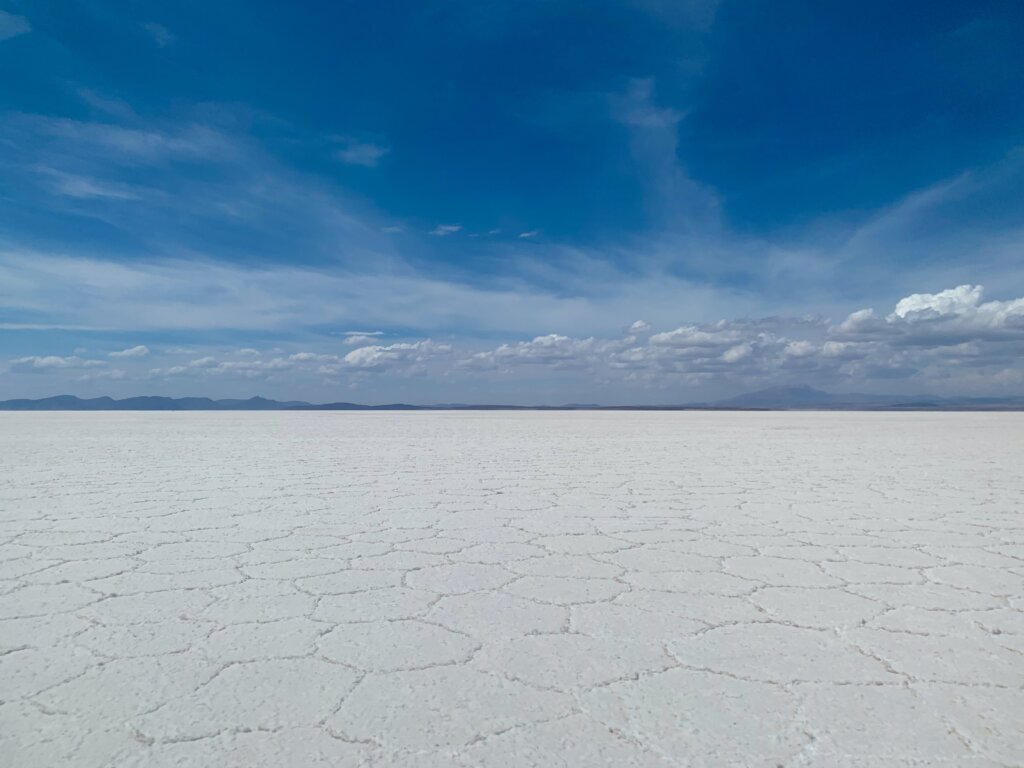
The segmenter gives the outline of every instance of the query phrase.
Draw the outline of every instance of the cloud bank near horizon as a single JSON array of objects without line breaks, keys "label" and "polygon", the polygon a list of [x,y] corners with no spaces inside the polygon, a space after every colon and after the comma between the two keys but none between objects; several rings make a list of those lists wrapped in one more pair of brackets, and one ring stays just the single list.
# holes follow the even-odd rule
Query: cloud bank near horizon
[{"label": "cloud bank near horizon", "polygon": [[[983,286],[965,284],[944,291],[906,295],[887,314],[865,307],[836,322],[817,316],[726,319],[659,330],[643,319],[623,324],[617,337],[580,337],[551,333],[481,348],[481,342],[451,342],[426,339],[392,341],[362,332],[349,332],[330,345],[307,349],[298,342],[271,349],[180,349],[143,344],[87,355],[85,349],[68,356],[28,355],[10,360],[0,375],[7,381],[54,393],[85,384],[127,393],[182,391],[222,394],[253,392],[291,398],[354,392],[375,401],[388,400],[397,380],[418,403],[453,393],[506,391],[519,402],[536,402],[529,394],[546,391],[614,393],[614,402],[672,402],[696,393],[735,392],[773,384],[810,384],[847,392],[864,385],[876,391],[959,393],[965,392],[1016,393],[1024,386],[1024,298],[985,301]],[[355,337],[355,348],[342,348]]]}]

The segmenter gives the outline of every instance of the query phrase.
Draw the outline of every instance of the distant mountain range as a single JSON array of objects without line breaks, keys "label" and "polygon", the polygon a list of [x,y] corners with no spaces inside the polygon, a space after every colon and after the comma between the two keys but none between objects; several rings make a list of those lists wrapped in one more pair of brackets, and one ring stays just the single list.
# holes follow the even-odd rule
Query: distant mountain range
[{"label": "distant mountain range", "polygon": [[202,397],[175,398],[150,396],[116,399],[105,397],[86,399],[65,395],[39,399],[17,399],[0,401],[0,411],[308,411],[513,410],[800,410],[862,410],[885,411],[913,410],[932,411],[1001,411],[1024,410],[1024,397],[940,397],[929,395],[884,395],[849,393],[834,394],[805,386],[768,388],[720,401],[673,405],[621,405],[569,404],[554,406],[524,406],[493,404],[464,404],[454,403],[419,405],[401,403],[370,405],[342,402],[315,404],[302,401],[280,401],[257,397],[246,399],[213,399]]},{"label": "distant mountain range", "polygon": [[942,397],[931,395],[897,395],[850,393],[833,394],[806,386],[790,387],[773,387],[706,404],[703,406],[720,409],[820,410],[1024,410],[1024,397]]},{"label": "distant mountain range", "polygon": [[106,410],[129,411],[193,411],[216,410],[284,410],[309,404],[299,401],[284,402],[255,397],[246,400],[238,399],[215,400],[203,397],[174,398],[155,396],[143,396],[117,400],[107,397],[84,399],[69,394],[39,399],[19,399],[0,401],[0,410],[33,411],[95,411]]}]

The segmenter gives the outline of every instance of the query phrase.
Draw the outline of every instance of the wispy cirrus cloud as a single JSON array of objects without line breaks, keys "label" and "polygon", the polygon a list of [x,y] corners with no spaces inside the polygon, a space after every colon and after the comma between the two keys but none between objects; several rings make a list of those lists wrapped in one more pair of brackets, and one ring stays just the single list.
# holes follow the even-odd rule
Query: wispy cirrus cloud
[{"label": "wispy cirrus cloud", "polygon": [[138,345],[118,351],[110,352],[108,356],[118,358],[134,358],[145,357],[150,354],[149,348],[145,345]]},{"label": "wispy cirrus cloud", "polygon": [[28,33],[32,31],[32,26],[27,18],[4,11],[0,10],[0,41],[7,40]]},{"label": "wispy cirrus cloud", "polygon": [[154,22],[145,22],[139,25],[152,39],[158,47],[164,48],[174,43],[177,38],[171,31],[161,24]]},{"label": "wispy cirrus cloud", "polygon": [[439,236],[448,236],[459,233],[463,229],[462,225],[456,224],[437,224],[434,229],[429,232],[430,235]]},{"label": "wispy cirrus cloud", "polygon": [[390,147],[370,142],[351,141],[345,146],[335,151],[334,156],[339,160],[346,164],[373,168],[377,166],[382,159],[390,153]]},{"label": "wispy cirrus cloud", "polygon": [[53,179],[53,190],[56,194],[81,199],[138,200],[142,196],[140,192],[128,185],[100,180],[84,176],[66,173],[43,167],[39,172]]},{"label": "wispy cirrus cloud", "polygon": [[238,157],[238,146],[224,131],[202,122],[177,122],[163,126],[146,123],[134,124],[79,120],[27,114],[14,116],[10,127],[17,131],[32,131],[43,142],[42,149],[60,156],[92,151],[85,156],[95,162],[110,166],[138,163],[154,164],[181,159],[208,159],[223,163]]},{"label": "wispy cirrus cloud", "polygon": [[50,355],[44,356],[26,356],[10,361],[10,371],[35,373],[71,369],[80,369],[100,367],[106,365],[105,361],[85,359],[77,356],[69,356],[65,357]]},{"label": "wispy cirrus cloud", "polygon": [[371,344],[380,336],[384,333],[380,331],[347,331],[339,335],[343,335],[343,343],[348,346],[365,345]]}]

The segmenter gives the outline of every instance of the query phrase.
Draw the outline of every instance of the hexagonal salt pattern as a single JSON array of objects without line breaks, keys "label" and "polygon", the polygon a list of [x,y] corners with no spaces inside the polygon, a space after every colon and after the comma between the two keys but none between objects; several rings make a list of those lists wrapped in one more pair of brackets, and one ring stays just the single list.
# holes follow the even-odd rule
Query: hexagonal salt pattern
[{"label": "hexagonal salt pattern", "polygon": [[1024,419],[1018,414],[468,413],[0,414],[0,763],[21,768],[186,768],[562,766],[1015,766],[1024,764]]}]

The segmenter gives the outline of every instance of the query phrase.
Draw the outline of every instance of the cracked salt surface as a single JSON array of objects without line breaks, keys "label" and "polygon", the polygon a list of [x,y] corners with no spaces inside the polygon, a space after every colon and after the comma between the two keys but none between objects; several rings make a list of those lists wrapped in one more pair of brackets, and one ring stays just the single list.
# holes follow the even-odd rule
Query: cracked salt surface
[{"label": "cracked salt surface", "polygon": [[1024,414],[628,413],[42,413],[0,416],[0,762],[17,768],[400,766],[1020,766],[1024,759]]}]

